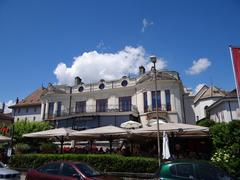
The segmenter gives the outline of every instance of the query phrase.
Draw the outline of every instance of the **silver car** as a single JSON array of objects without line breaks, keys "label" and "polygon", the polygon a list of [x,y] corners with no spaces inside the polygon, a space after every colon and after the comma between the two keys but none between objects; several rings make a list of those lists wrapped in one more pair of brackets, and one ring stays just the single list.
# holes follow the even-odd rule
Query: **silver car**
[{"label": "silver car", "polygon": [[0,180],[20,180],[20,173],[17,171],[13,170],[9,168],[1,162],[0,163]]}]

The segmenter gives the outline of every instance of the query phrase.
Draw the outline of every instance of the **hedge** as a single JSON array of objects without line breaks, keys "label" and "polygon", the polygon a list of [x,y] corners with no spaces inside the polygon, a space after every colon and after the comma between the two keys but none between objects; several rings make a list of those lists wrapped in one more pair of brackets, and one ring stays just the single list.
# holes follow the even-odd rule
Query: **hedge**
[{"label": "hedge", "polygon": [[22,168],[26,169],[39,167],[45,163],[53,161],[65,160],[78,161],[85,162],[99,170],[105,172],[122,172],[145,173],[154,173],[158,167],[158,163],[157,159],[152,158],[140,157],[124,157],[126,156],[107,154],[108,155],[96,154],[42,154],[23,154],[19,155],[15,155],[11,157],[10,162],[10,166],[14,168]]}]

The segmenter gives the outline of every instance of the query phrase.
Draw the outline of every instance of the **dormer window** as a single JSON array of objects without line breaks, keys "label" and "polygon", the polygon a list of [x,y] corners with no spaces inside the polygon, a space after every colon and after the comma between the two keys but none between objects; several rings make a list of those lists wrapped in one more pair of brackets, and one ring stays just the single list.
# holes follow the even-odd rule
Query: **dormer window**
[{"label": "dormer window", "polygon": [[102,82],[99,86],[99,89],[103,90],[105,88],[105,84],[103,83]]},{"label": "dormer window", "polygon": [[84,88],[83,86],[80,86],[78,89],[79,92],[83,92]]},{"label": "dormer window", "polygon": [[128,81],[127,80],[123,80],[121,83],[122,86],[125,87],[128,85]]}]

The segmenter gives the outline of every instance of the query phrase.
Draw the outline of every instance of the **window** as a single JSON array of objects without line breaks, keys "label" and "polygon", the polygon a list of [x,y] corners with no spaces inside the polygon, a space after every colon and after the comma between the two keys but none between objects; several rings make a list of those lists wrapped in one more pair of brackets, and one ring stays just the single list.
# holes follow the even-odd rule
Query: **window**
[{"label": "window", "polygon": [[214,168],[210,166],[209,166],[206,164],[198,164],[198,169],[197,167],[198,171],[198,178],[200,179],[215,180],[217,176]]},{"label": "window", "polygon": [[78,89],[79,92],[83,92],[84,88],[83,86],[80,86]]},{"label": "window", "polygon": [[145,92],[143,93],[144,99],[144,112],[148,112],[148,107],[147,96],[147,92]]},{"label": "window", "polygon": [[53,114],[54,106],[54,102],[49,102],[48,113],[49,116],[51,117]]},{"label": "window", "polygon": [[28,113],[28,108],[26,108],[26,113]]},{"label": "window", "polygon": [[34,107],[34,112],[37,112],[37,107]]},{"label": "window", "polygon": [[37,171],[44,173],[52,174],[57,175],[59,174],[60,165],[62,164],[58,163],[50,163],[52,164],[48,164],[37,169]]},{"label": "window", "polygon": [[122,86],[125,87],[128,85],[128,81],[127,80],[123,80],[121,83]]},{"label": "window", "polygon": [[61,110],[62,102],[58,102],[57,111],[57,117],[61,116]]},{"label": "window", "polygon": [[[176,167],[176,174],[172,174],[179,177],[189,178],[193,179],[194,175],[193,169],[193,165],[191,164],[179,164],[175,165]],[[174,172],[173,170],[172,172]]]},{"label": "window", "polygon": [[18,113],[22,112],[21,111],[21,108],[18,108]]},{"label": "window", "polygon": [[86,112],[86,101],[79,101],[77,102],[76,103],[75,112],[78,113],[82,113]]},{"label": "window", "polygon": [[166,102],[166,109],[167,111],[171,111],[171,107],[170,94],[170,90],[165,90]]},{"label": "window", "polygon": [[119,97],[119,110],[123,112],[130,111],[131,111],[131,96],[127,96],[129,97]]},{"label": "window", "polygon": [[[155,95],[155,91],[152,91],[152,107],[153,111],[156,111],[156,100],[154,99],[156,99]],[[160,91],[157,91],[157,101],[158,109],[161,110],[161,98]]]},{"label": "window", "polygon": [[61,175],[65,176],[72,177],[75,175],[78,175],[77,171],[71,166],[65,163],[64,163],[61,173]]},{"label": "window", "polygon": [[106,112],[107,110],[107,105],[108,107],[107,100],[108,99],[100,99],[96,100],[96,111],[99,112]]},{"label": "window", "polygon": [[105,87],[104,83],[102,83],[99,85],[99,89],[103,90]]},{"label": "window", "polygon": [[85,176],[90,177],[95,177],[101,175],[100,173],[91,167],[86,164],[80,163],[79,164],[75,164],[76,166]]}]

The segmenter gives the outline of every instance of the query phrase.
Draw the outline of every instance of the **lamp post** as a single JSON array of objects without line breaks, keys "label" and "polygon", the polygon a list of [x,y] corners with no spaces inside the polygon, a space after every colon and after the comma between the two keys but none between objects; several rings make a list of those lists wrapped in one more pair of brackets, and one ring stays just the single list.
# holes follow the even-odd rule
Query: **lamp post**
[{"label": "lamp post", "polygon": [[153,65],[154,75],[155,93],[155,98],[156,112],[157,128],[157,135],[158,151],[158,159],[159,167],[161,163],[161,159],[160,144],[160,137],[159,122],[158,108],[157,95],[157,84],[156,69],[156,63],[157,59],[156,56],[150,56],[150,59],[154,66]]}]

